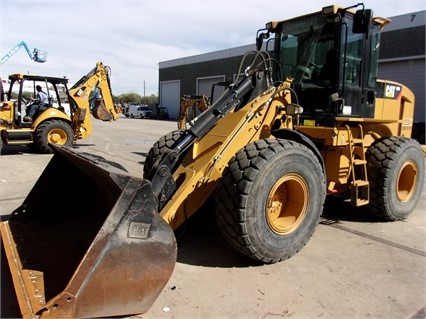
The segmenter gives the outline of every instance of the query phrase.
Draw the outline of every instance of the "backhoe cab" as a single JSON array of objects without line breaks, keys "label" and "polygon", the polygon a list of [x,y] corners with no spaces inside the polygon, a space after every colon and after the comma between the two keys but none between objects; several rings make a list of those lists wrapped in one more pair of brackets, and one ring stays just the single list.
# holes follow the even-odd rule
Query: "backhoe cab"
[{"label": "backhoe cab", "polygon": [[[0,126],[2,142],[6,145],[32,145],[39,151],[43,153],[52,153],[49,143],[54,144],[70,146],[79,139],[88,137],[92,133],[91,114],[97,119],[107,121],[116,120],[118,117],[114,107],[109,77],[109,69],[99,61],[95,68],[83,77],[68,90],[68,78],[20,74],[9,75],[10,86],[4,93],[6,100],[0,102]],[[36,95],[36,88],[39,84],[47,95],[49,103],[40,111],[36,112],[31,122],[24,122],[24,116],[29,113],[29,108],[33,106]]]},{"label": "backhoe cab", "polygon": [[[312,236],[320,219],[326,195],[339,194],[357,206],[366,205],[371,212],[391,221],[405,219],[416,205],[422,192],[425,171],[423,153],[418,143],[409,138],[415,97],[404,85],[376,80],[379,31],[389,20],[369,17],[368,10],[355,12],[334,6],[315,13],[286,21],[270,23],[260,37],[266,39],[274,33],[274,47],[263,51],[247,52],[236,71],[237,78],[216,101],[200,114],[188,129],[176,130],[161,137],[148,152],[143,169],[144,179],[132,177],[109,160],[54,145],[55,155],[22,205],[15,210],[8,221],[0,223],[1,233],[23,318],[83,318],[134,314],[148,311],[172,273],[176,258],[176,242],[173,233],[210,198],[214,204],[218,225],[224,237],[239,252],[262,263],[275,263],[289,258],[302,249]],[[331,78],[324,79],[320,75],[331,49]],[[68,194],[75,192],[75,184],[80,186],[77,199],[70,202]]]}]

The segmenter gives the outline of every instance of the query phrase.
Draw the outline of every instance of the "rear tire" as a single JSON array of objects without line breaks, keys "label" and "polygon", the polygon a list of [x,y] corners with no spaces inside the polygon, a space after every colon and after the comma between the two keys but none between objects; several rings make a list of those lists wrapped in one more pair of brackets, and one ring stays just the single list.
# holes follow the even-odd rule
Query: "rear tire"
[{"label": "rear tire", "polygon": [[401,137],[385,137],[374,142],[368,149],[366,153],[366,157],[368,165],[368,178],[370,182],[370,199],[369,208],[373,213],[386,220],[393,221],[405,219],[412,211],[415,207],[421,195],[424,182],[424,178],[425,170],[423,153],[418,142],[412,139]]},{"label": "rear tire", "polygon": [[54,119],[44,122],[37,127],[35,134],[35,144],[39,151],[43,153],[48,154],[53,153],[53,150],[49,147],[48,143],[67,146],[72,146],[74,138],[74,133],[70,125],[63,121]]},{"label": "rear tire", "polygon": [[248,145],[241,150],[230,160],[229,165],[224,174],[216,196],[216,214],[219,227],[226,240],[235,248],[249,257],[263,263],[272,263],[287,259],[295,254],[308,242],[314,231],[321,215],[325,198],[325,179],[321,165],[316,157],[310,149],[294,141],[274,139],[263,139]]}]

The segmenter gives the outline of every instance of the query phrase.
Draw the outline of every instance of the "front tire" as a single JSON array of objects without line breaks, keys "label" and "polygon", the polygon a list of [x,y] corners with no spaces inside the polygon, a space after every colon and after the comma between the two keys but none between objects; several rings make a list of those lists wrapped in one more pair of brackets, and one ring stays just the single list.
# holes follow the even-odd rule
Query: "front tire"
[{"label": "front tire", "polygon": [[310,149],[296,142],[282,139],[263,139],[248,145],[238,152],[230,161],[228,167],[225,171],[216,198],[216,214],[219,227],[226,240],[235,248],[251,258],[264,263],[272,263],[287,259],[295,254],[308,242],[314,231],[321,215],[325,198],[325,179],[323,169],[317,158]]},{"label": "front tire", "polygon": [[70,125],[63,121],[54,119],[44,122],[37,127],[35,134],[35,144],[39,151],[46,154],[50,154],[54,151],[49,147],[48,143],[67,146],[72,146],[73,142],[74,133]]},{"label": "front tire", "polygon": [[149,179],[152,170],[157,160],[161,158],[164,153],[171,149],[174,145],[179,139],[181,135],[181,130],[175,130],[162,137],[153,145],[149,151],[144,164],[143,171],[143,175],[144,179]]},{"label": "front tire", "polygon": [[393,221],[405,219],[412,211],[415,207],[421,195],[424,182],[424,178],[425,170],[423,153],[419,144],[415,140],[402,137],[385,137],[374,142],[369,148],[366,153],[366,157],[368,165],[367,173],[370,184],[370,199],[369,208],[373,213],[386,220]]}]

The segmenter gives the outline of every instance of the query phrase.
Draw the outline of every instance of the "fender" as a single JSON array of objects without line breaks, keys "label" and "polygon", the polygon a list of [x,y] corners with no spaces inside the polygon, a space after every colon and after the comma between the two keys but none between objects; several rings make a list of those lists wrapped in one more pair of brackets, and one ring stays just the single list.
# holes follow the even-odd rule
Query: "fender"
[{"label": "fender", "polygon": [[37,117],[33,123],[32,127],[36,127],[40,124],[46,120],[55,119],[53,118],[60,119],[61,119],[65,121],[71,125],[72,121],[70,117],[65,113],[53,107],[50,107],[44,111]]},{"label": "fender", "polygon": [[294,141],[299,143],[307,147],[311,150],[312,150],[315,155],[318,159],[321,164],[323,171],[325,177],[326,175],[325,166],[323,158],[318,148],[317,147],[308,136],[300,132],[294,130],[283,128],[283,129],[272,130],[272,135],[277,138],[281,138]]}]

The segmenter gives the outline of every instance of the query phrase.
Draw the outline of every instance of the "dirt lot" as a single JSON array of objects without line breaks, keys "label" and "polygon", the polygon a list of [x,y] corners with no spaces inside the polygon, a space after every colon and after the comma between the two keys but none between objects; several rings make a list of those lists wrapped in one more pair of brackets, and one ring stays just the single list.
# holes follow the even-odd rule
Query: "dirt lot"
[{"label": "dirt lot", "polygon": [[[176,234],[178,241],[178,259],[172,276],[161,294],[148,313],[131,318],[309,318],[426,318],[426,217],[424,210],[426,203],[426,187],[422,197],[415,210],[407,220],[401,222],[383,223],[369,215],[365,208],[356,209],[343,202],[328,199],[321,222],[313,236],[304,249],[290,260],[272,265],[259,265],[236,252],[222,239],[216,227],[213,213],[206,207],[187,222],[185,229]],[[93,136],[78,143],[78,150],[96,154],[119,163],[135,175],[142,176],[142,166],[148,150],[159,137],[177,128],[175,122],[121,118],[115,123],[106,123],[95,121]],[[1,150],[0,163],[0,214],[4,220],[24,199],[52,156],[35,154],[27,147],[5,147]],[[16,318],[20,315],[3,252],[2,251],[1,270],[1,318]]]}]

